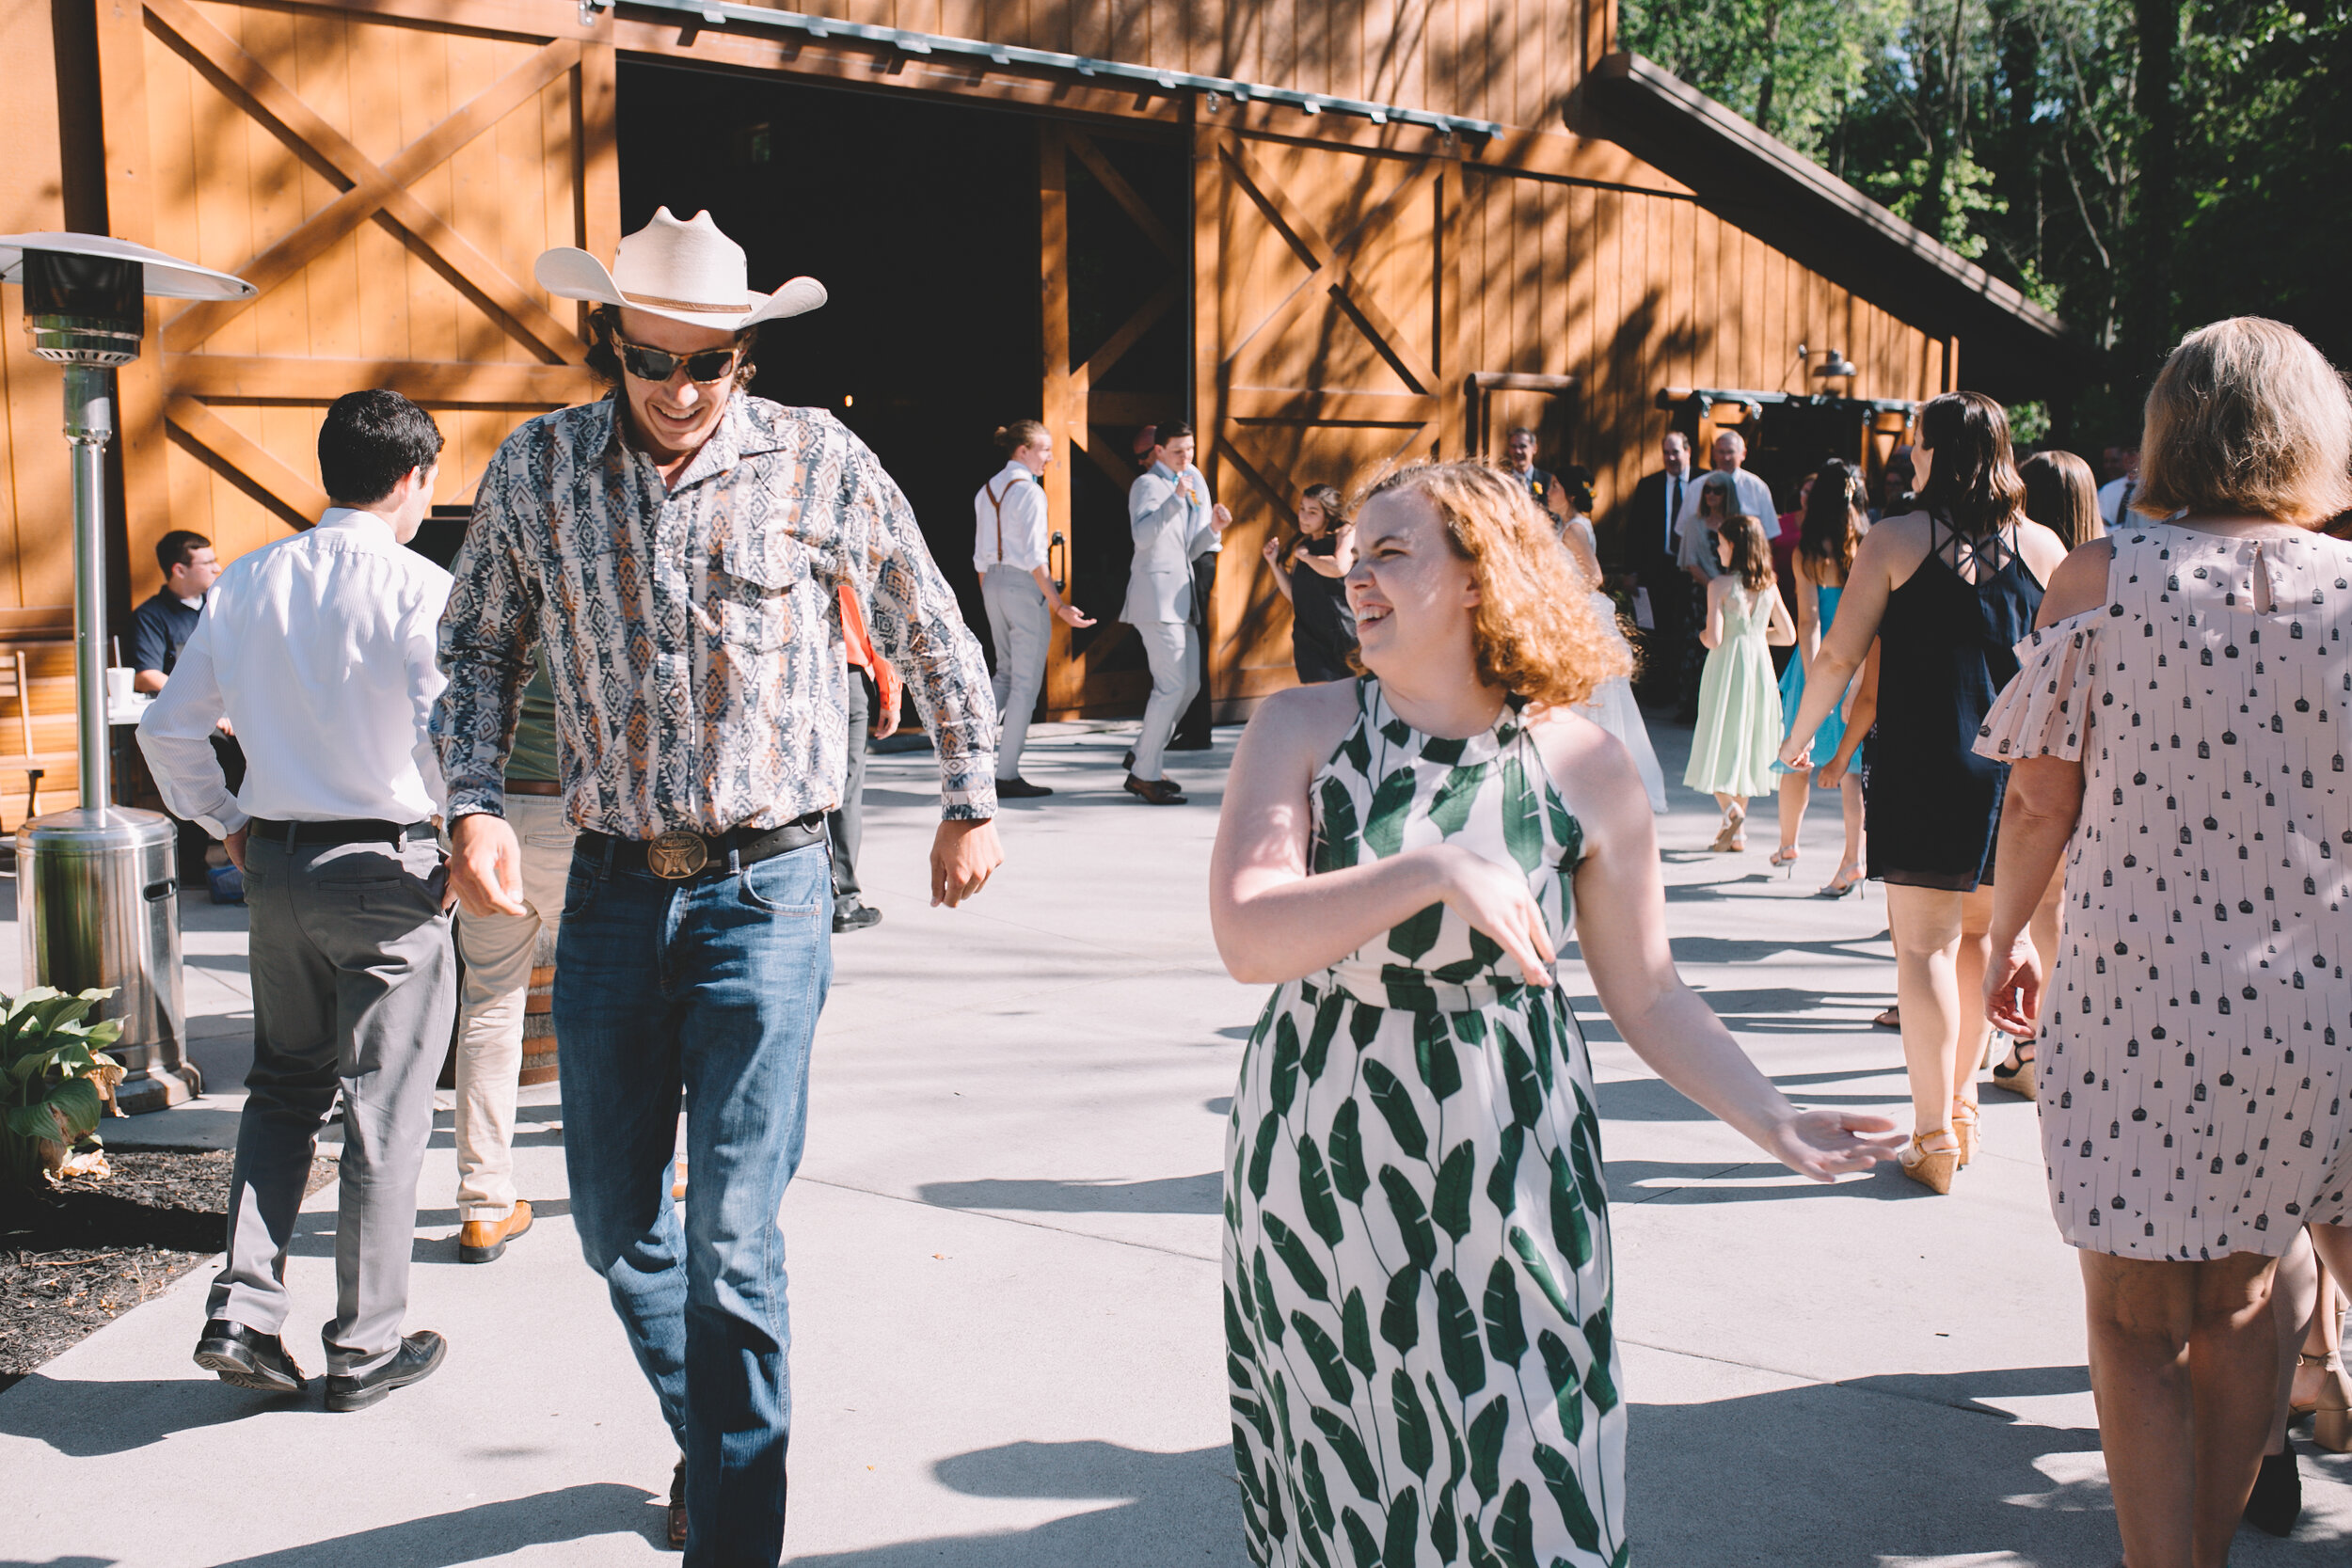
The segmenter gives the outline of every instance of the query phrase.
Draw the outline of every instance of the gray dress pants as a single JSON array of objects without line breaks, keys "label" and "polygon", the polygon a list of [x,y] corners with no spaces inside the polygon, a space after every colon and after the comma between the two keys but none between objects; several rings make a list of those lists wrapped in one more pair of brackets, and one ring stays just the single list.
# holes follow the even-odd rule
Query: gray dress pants
[{"label": "gray dress pants", "polygon": [[1041,692],[1052,636],[1053,617],[1045,596],[1030,572],[1001,564],[990,567],[983,578],[983,596],[995,658],[992,686],[1002,723],[996,768],[999,779],[1017,778],[1026,732]]},{"label": "gray dress pants", "polygon": [[455,968],[438,846],[431,839],[289,847],[255,834],[246,859],[256,1037],[230,1195],[228,1258],[209,1291],[207,1312],[265,1334],[280,1334],[291,1307],[282,1274],[315,1144],[339,1088],[344,1101],[344,1135],[336,1230],[337,1307],[322,1333],[329,1374],[365,1373],[401,1347],[421,1166],[433,1128],[435,1082],[452,1038],[456,1005]]}]

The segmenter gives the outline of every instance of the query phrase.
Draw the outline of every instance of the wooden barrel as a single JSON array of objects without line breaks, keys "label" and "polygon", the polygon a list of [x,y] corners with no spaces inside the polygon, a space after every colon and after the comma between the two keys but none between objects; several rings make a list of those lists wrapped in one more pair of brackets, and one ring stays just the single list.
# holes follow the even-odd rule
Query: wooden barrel
[{"label": "wooden barrel", "polygon": [[526,1085],[555,1082],[558,1077],[558,1046],[552,1015],[552,990],[555,974],[553,934],[543,932],[530,976],[523,1031],[523,1056],[518,1083]]}]

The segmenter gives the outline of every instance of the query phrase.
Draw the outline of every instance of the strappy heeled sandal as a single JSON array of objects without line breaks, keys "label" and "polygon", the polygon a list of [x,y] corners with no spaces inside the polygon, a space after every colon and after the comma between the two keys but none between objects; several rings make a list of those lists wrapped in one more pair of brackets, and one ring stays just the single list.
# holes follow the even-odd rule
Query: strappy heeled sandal
[{"label": "strappy heeled sandal", "polygon": [[[1940,1196],[1948,1195],[1960,1160],[1959,1141],[1949,1128],[1940,1128],[1926,1133],[1915,1132],[1907,1147],[1898,1155],[1898,1164],[1904,1175]],[[1939,1147],[1929,1148],[1930,1139],[1938,1140]]]},{"label": "strappy heeled sandal", "polygon": [[1963,1168],[1973,1163],[1979,1147],[1979,1116],[1977,1102],[1962,1098],[1954,1098],[1951,1115],[1952,1128],[1959,1144],[1959,1166]]},{"label": "strappy heeled sandal", "polygon": [[2313,1422],[2312,1440],[2317,1446],[2336,1453],[2352,1452],[2352,1378],[2347,1377],[2337,1352],[2317,1355],[2299,1352],[2299,1365],[2316,1367],[2333,1375],[2324,1378],[2318,1394],[2311,1404],[2291,1404],[2291,1416],[2311,1415]]},{"label": "strappy heeled sandal", "polygon": [[1991,1069],[1991,1076],[1994,1086],[2018,1095],[2029,1101],[2038,1100],[2038,1084],[2032,1042],[2013,1039],[2009,1055]]},{"label": "strappy heeled sandal", "polygon": [[[1785,847],[1776,849],[1769,859],[1769,864],[1774,868],[1792,867],[1801,856],[1797,848]],[[1789,869],[1788,875],[1793,877],[1793,869]]]},{"label": "strappy heeled sandal", "polygon": [[1866,879],[1860,869],[1842,864],[1836,875],[1817,893],[1816,896],[1830,899],[1841,899],[1857,892]]},{"label": "strappy heeled sandal", "polygon": [[1744,849],[1744,809],[1726,812],[1722,827],[1709,847],[1712,852],[1737,852]]}]

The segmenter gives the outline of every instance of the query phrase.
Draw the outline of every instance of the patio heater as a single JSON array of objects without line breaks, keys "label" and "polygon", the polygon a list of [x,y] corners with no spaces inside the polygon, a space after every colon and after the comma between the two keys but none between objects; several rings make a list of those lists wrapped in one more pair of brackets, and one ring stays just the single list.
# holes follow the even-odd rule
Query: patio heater
[{"label": "patio heater", "polygon": [[107,236],[62,232],[0,236],[0,281],[24,286],[25,323],[35,355],[64,367],[65,434],[70,446],[74,548],[79,804],[25,822],[16,832],[18,907],[24,980],[68,991],[108,987],[117,992],[93,1016],[122,1019],[122,1035],[111,1052],[128,1071],[116,1101],[126,1114],[160,1109],[201,1092],[201,1075],[185,1060],[174,822],[161,814],[112,805],[109,797],[109,721],[105,677],[104,450],[114,433],[118,368],[137,358],[145,326],[145,295],[222,301],[250,297],[258,291],[242,279]]}]

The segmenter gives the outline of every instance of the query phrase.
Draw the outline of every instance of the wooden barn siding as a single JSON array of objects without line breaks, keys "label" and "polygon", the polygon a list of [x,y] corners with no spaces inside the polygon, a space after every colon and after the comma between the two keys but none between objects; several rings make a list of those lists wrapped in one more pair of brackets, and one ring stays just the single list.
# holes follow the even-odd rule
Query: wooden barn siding
[{"label": "wooden barn siding", "polygon": [[[1372,228],[1350,261],[1351,283],[1400,330],[1401,341],[1433,370],[1443,411],[1428,427],[1375,423],[1382,404],[1412,389],[1343,310],[1310,308],[1286,319],[1277,312],[1307,281],[1307,266],[1253,203],[1212,182],[1202,215],[1223,273],[1201,295],[1203,433],[1218,427],[1213,402],[1309,388],[1361,394],[1341,419],[1240,427],[1276,497],[1227,461],[1210,471],[1236,515],[1217,589],[1216,695],[1244,701],[1290,683],[1288,612],[1255,555],[1269,531],[1286,526],[1296,493],[1313,482],[1360,489],[1392,458],[1460,451],[1464,377],[1475,371],[1571,375],[1568,450],[1546,455],[1595,468],[1603,557],[1619,555],[1615,509],[1650,467],[1670,417],[1655,404],[1661,388],[1692,385],[1796,392],[1806,386],[1794,348],[1842,349],[1857,362],[1856,395],[1920,399],[1943,388],[1940,342],[1791,261],[1681,196],[1541,179],[1449,163],[1422,197]],[[1352,234],[1416,161],[1246,138],[1251,161],[1327,238]],[[1246,344],[1221,368],[1214,345]],[[1460,319],[1442,319],[1448,298]]]},{"label": "wooden barn siding", "polygon": [[1613,32],[1613,9],[1604,1],[1561,0],[1281,0],[1172,3],[1162,0],[802,0],[788,8],[870,24],[995,41],[1486,119],[1515,126],[1556,125],[1560,106],[1582,77],[1592,21]]},{"label": "wooden barn siding", "polygon": [[[20,645],[27,654],[36,752],[72,752],[75,743],[72,633],[72,562],[68,451],[63,436],[62,372],[32,356],[24,329],[22,289],[0,287],[0,656]],[[45,0],[8,0],[0,8],[0,57],[12,62],[9,87],[0,94],[0,133],[10,151],[0,182],[0,233],[61,229],[67,225],[51,8]],[[0,699],[0,831],[12,832],[26,815],[26,777],[8,758],[24,751],[15,699]],[[41,784],[44,805],[51,810],[74,802],[79,770],[69,763],[49,769]]]},{"label": "wooden barn siding", "polygon": [[[188,343],[168,315],[164,333],[167,378],[187,373],[186,360],[226,356],[480,365],[539,365],[541,356],[443,275],[380,215],[348,232],[225,325]],[[153,244],[213,267],[236,272],[337,200],[346,189],[252,114],[176,40],[150,29],[142,50],[156,201]],[[535,53],[541,41],[399,25],[356,14],[290,11],[195,0],[192,8],[239,45],[368,157],[382,165]],[[573,76],[566,73],[406,187],[430,213],[468,238],[511,277],[527,280],[538,252],[578,238]],[[207,534],[226,561],[285,534],[291,520],[214,454],[175,428],[167,459],[172,525]],[[210,414],[315,488],[315,441],[326,400],[267,395],[266,377],[258,396],[206,400]],[[437,500],[465,500],[498,443],[533,408],[436,408],[446,441]],[[542,306],[568,322],[573,307],[533,289]]]},{"label": "wooden barn siding", "polygon": [[[22,289],[0,288],[0,635],[20,634],[30,626],[70,633],[72,569],[67,449],[63,439],[62,372],[34,356],[24,331]],[[48,0],[8,0],[0,8],[0,54],[12,63],[8,88],[0,94],[0,132],[9,151],[0,183],[0,233],[61,229],[66,222],[54,41]]]},{"label": "wooden barn siding", "polygon": [[1615,554],[1614,508],[1656,464],[1656,443],[1668,425],[1655,394],[1670,385],[1796,391],[1807,388],[1794,348],[1842,348],[1858,364],[1855,395],[1917,399],[1942,389],[1939,341],[1811,272],[1685,198],[1478,172],[1470,175],[1462,252],[1464,328],[1473,370],[1574,375],[1571,451],[1557,455],[1595,468],[1603,555]]}]

